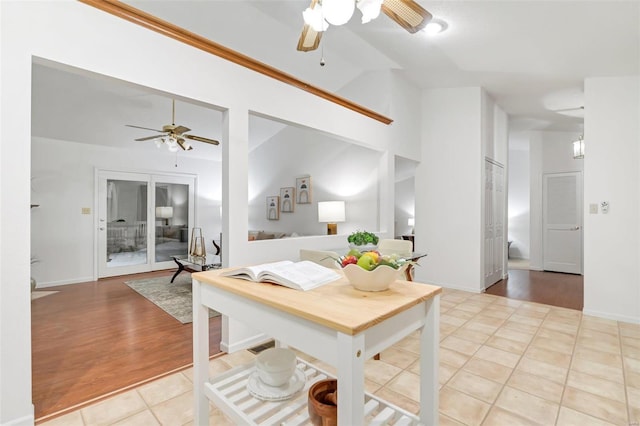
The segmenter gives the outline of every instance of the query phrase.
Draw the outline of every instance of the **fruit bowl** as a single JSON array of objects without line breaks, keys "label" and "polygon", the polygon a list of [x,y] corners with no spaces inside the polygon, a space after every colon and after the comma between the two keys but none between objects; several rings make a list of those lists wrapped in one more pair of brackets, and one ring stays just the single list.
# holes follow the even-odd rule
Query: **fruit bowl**
[{"label": "fruit bowl", "polygon": [[400,275],[406,267],[406,265],[396,269],[390,266],[384,265],[377,266],[374,270],[368,271],[355,264],[349,264],[342,268],[345,275],[353,287],[359,290],[372,292],[379,291],[383,291],[388,289],[391,283],[400,278]]}]

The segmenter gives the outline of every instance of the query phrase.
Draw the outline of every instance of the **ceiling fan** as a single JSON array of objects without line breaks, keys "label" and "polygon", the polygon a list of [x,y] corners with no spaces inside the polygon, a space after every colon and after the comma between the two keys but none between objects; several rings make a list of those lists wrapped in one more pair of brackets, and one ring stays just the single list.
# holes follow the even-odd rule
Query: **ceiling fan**
[{"label": "ceiling fan", "polygon": [[303,51],[311,51],[318,48],[323,30],[324,32],[330,25],[344,25],[351,17],[356,6],[362,13],[362,23],[366,23],[373,19],[377,18],[381,11],[409,32],[414,33],[424,28],[432,18],[431,14],[423,8],[414,0],[311,0],[311,6],[302,13],[305,23],[296,50]]},{"label": "ceiling fan", "polygon": [[162,130],[158,130],[139,126],[127,124],[125,126],[157,132],[162,134],[135,139],[135,141],[139,141],[156,140],[157,146],[161,146],[164,142],[170,151],[175,152],[180,148],[185,151],[194,149],[186,139],[207,143],[214,145],[218,145],[219,141],[199,136],[186,134],[190,129],[181,125],[175,125],[175,100],[172,100],[172,124],[163,125]]}]

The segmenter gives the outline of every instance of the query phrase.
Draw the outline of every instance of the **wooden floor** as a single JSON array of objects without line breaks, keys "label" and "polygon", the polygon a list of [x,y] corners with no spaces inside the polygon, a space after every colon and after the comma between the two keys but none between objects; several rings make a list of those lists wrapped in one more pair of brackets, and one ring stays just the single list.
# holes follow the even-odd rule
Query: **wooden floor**
[{"label": "wooden floor", "polygon": [[511,298],[579,310],[583,309],[584,298],[583,285],[583,276],[579,275],[549,272],[524,270],[510,269],[508,273],[508,278],[500,281],[486,289],[486,293]]},{"label": "wooden floor", "polygon": [[[47,290],[60,290],[58,293],[32,301],[32,350],[33,396],[36,420],[49,415],[189,365],[192,361],[192,324],[182,324],[126,285],[124,281],[170,275],[172,271],[157,272],[124,276],[87,283],[55,287]],[[220,333],[220,316],[210,319],[210,354],[219,353]]]}]

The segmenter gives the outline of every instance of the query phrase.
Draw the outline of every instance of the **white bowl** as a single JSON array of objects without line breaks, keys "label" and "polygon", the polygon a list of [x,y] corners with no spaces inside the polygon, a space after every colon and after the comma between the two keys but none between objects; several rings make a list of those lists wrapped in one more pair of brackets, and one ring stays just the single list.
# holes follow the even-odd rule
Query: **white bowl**
[{"label": "white bowl", "polygon": [[343,269],[345,275],[353,287],[359,290],[366,291],[383,291],[388,289],[391,283],[400,278],[400,275],[406,266],[396,269],[386,265],[380,265],[370,272],[355,264],[348,264]]},{"label": "white bowl", "polygon": [[262,382],[269,386],[282,386],[288,383],[295,371],[296,365],[296,354],[292,350],[285,348],[270,348],[260,353],[256,360],[256,369],[259,377]]}]

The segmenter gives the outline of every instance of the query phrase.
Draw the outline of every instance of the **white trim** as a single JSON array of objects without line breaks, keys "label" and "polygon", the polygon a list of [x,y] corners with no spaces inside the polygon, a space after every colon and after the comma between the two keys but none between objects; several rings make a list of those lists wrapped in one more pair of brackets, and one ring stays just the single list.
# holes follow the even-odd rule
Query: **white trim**
[{"label": "white trim", "polygon": [[62,280],[46,282],[45,283],[37,282],[36,290],[43,288],[59,286],[63,285],[81,283],[95,281],[91,275],[86,277],[82,277],[66,280]]},{"label": "white trim", "polygon": [[34,411],[34,407],[35,406],[31,405],[31,409],[32,413],[12,420],[10,420],[7,422],[3,423],[3,426],[33,426],[35,422],[35,417],[33,413]]},{"label": "white trim", "polygon": [[263,333],[261,333],[256,335],[238,342],[235,342],[231,345],[224,341],[220,341],[220,348],[222,352],[231,353],[241,350],[247,349],[264,343],[272,339],[269,336]]},{"label": "white trim", "polygon": [[[449,289],[456,290],[464,291],[476,294],[484,293],[484,289],[463,287],[439,282],[429,281],[429,282],[424,284],[426,284],[433,285]],[[421,283],[419,282],[415,281],[417,282],[415,283]]]},{"label": "white trim", "polygon": [[635,324],[640,324],[640,317],[630,317],[630,316],[614,314],[587,309],[583,309],[583,315],[587,315],[601,318],[614,320],[622,322],[630,323]]}]

